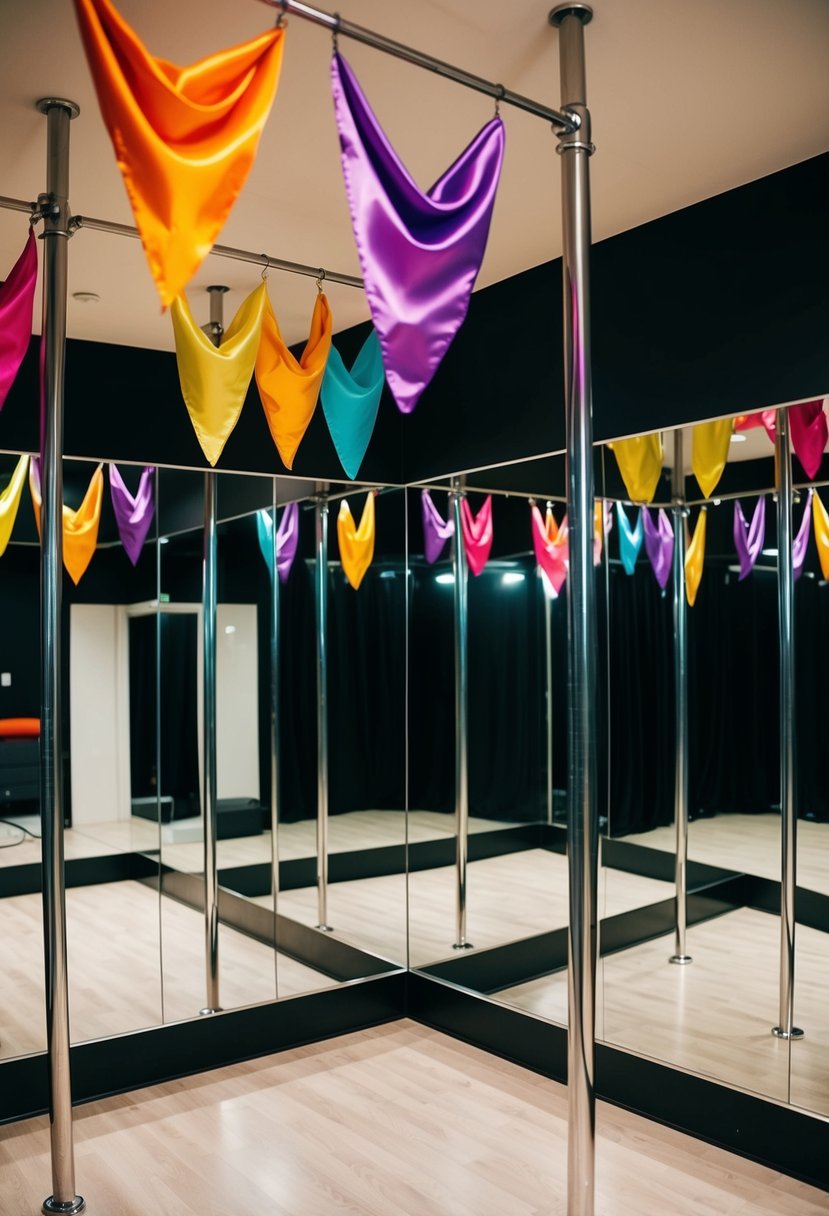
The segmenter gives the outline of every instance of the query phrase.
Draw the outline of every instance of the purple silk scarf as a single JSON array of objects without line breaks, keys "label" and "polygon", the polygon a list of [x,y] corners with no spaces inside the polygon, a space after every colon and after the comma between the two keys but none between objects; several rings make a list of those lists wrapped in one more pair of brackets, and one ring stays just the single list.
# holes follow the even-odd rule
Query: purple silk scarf
[{"label": "purple silk scarf", "polygon": [[760,497],[756,503],[750,528],[747,523],[739,500],[735,500],[733,527],[733,536],[740,567],[739,581],[744,580],[752,570],[763,547],[765,536],[765,497]]},{"label": "purple silk scarf", "polygon": [[648,508],[642,508],[642,516],[646,551],[659,585],[664,591],[670,574],[674,547],[674,536],[670,521],[664,509],[660,508],[658,512],[657,525],[653,523],[651,512]]},{"label": "purple silk scarf", "polygon": [[154,516],[154,468],[144,467],[136,493],[134,497],[127,488],[115,464],[110,463],[109,468],[109,479],[112,505],[121,542],[130,561],[135,566],[140,555]]},{"label": "purple silk scarf", "polygon": [[496,117],[488,123],[426,194],[420,190],[388,141],[347,62],[335,52],[330,70],[346,191],[368,301],[380,343],[387,380],[401,413],[412,412],[466,316],[469,298],[484,255],[504,151],[505,133],[502,121]]},{"label": "purple silk scarf", "polygon": [[793,574],[794,581],[798,580],[802,572],[809,540],[811,519],[811,506],[813,491],[809,489],[806,504],[800,527],[793,541],[792,548]]},{"label": "purple silk scarf", "polygon": [[822,399],[788,407],[788,414],[792,446],[808,478],[815,478],[819,469],[829,433]]},{"label": "purple silk scarf", "polygon": [[473,516],[466,497],[461,500],[461,519],[464,547],[469,567],[474,575],[479,575],[484,568],[489,557],[493,539],[492,510],[492,496],[487,496],[477,515]]},{"label": "purple silk scarf", "polygon": [[430,565],[438,560],[448,539],[454,535],[454,520],[450,517],[444,521],[432,501],[428,491],[423,490],[421,496],[425,559]]},{"label": "purple silk scarf", "polygon": [[286,583],[295,558],[298,546],[299,530],[299,502],[293,502],[286,505],[277,529],[276,543],[278,576],[281,583]]},{"label": "purple silk scarf", "polygon": [[32,331],[32,317],[38,267],[36,240],[32,227],[23,251],[4,282],[0,287],[0,410],[4,403],[27,351]]}]

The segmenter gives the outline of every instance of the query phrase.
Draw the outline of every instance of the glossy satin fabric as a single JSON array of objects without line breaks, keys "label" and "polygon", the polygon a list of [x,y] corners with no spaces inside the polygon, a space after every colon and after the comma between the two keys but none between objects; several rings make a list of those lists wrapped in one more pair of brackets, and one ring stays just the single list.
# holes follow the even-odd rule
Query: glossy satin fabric
[{"label": "glossy satin fabric", "polygon": [[631,501],[638,503],[648,503],[653,500],[661,473],[663,460],[663,448],[660,433],[655,433],[616,441],[609,445],[614,454],[624,483]]},{"label": "glossy satin fabric", "polygon": [[621,503],[616,504],[619,535],[619,545],[620,557],[625,572],[629,575],[633,575],[637,558],[643,544],[643,527],[642,508],[638,509],[636,523],[632,530],[627,515]]},{"label": "glossy satin fabric", "polygon": [[469,299],[485,250],[504,151],[505,133],[500,117],[490,121],[426,194],[420,190],[397,155],[375,117],[348,63],[336,53],[331,64],[332,86],[346,191],[367,297],[381,345],[387,381],[401,412],[410,413],[434,374],[467,313]]},{"label": "glossy satin fabric", "polygon": [[776,431],[776,410],[770,409],[755,414],[738,416],[735,420],[734,430],[739,432],[763,426],[770,441],[774,444]]},{"label": "glossy satin fabric", "polygon": [[664,590],[670,575],[673,557],[674,537],[670,520],[664,509],[660,508],[657,515],[657,522],[654,524],[650,510],[643,508],[641,514],[643,525],[645,549],[660,587]]},{"label": "glossy satin fabric", "polygon": [[733,527],[733,537],[740,567],[739,582],[747,577],[753,568],[763,547],[765,536],[765,498],[761,496],[756,502],[750,527],[747,523],[739,500],[735,500]]},{"label": "glossy satin fabric", "polygon": [[798,580],[802,572],[808,545],[811,527],[813,492],[810,488],[800,525],[792,543],[793,575],[794,581]]},{"label": "glossy satin fabric", "polygon": [[154,516],[154,468],[146,467],[142,472],[136,494],[132,495],[126,486],[115,464],[110,463],[109,470],[111,501],[121,542],[130,561],[135,566],[141,553]]},{"label": "glossy satin fabric", "polygon": [[4,554],[9,543],[18,511],[23,487],[25,483],[29,465],[29,455],[22,455],[16,465],[9,482],[0,495],[0,557]]},{"label": "glossy satin fabric", "polygon": [[195,322],[185,295],[173,300],[171,310],[181,391],[200,445],[210,465],[215,465],[240,415],[256,362],[267,298],[266,286],[263,281],[243,302],[217,348]]},{"label": "glossy satin fabric", "polygon": [[[277,571],[280,582],[284,584],[287,580],[297,552],[299,533],[299,504],[294,502],[285,506],[281,519],[277,527],[276,544]],[[258,540],[270,577],[272,578],[273,554],[273,521],[271,512],[265,509],[258,511],[256,516]]]},{"label": "glossy satin fabric", "polygon": [[[93,474],[83,500],[77,510],[72,510],[64,504],[62,508],[63,530],[63,561],[66,569],[76,586],[85,572],[95,552],[99,528],[104,485],[103,466],[99,465]],[[39,459],[35,457],[30,461],[29,484],[36,524],[40,536],[41,490]]]},{"label": "glossy satin fabric", "polygon": [[487,496],[478,513],[474,516],[465,496],[461,501],[461,520],[464,548],[469,568],[476,577],[482,572],[489,557],[493,540],[492,503],[491,496]]},{"label": "glossy satin fabric", "polygon": [[792,447],[808,478],[812,479],[817,476],[829,433],[822,399],[788,407],[788,416]]},{"label": "glossy satin fabric", "polygon": [[451,516],[444,520],[433,503],[428,491],[424,489],[421,494],[423,534],[424,540],[424,555],[427,562],[432,564],[438,560],[447,542],[454,534],[454,521]]},{"label": "glossy satin fabric", "polygon": [[693,472],[704,496],[708,497],[712,494],[722,475],[728,458],[731,436],[734,430],[734,418],[729,418],[716,421],[697,424],[692,428],[692,440],[691,463]]},{"label": "glossy satin fabric", "polygon": [[569,568],[569,549],[567,520],[565,516],[560,526],[556,522],[551,509],[547,509],[546,518],[542,518],[539,508],[533,503],[531,509],[531,523],[534,549],[537,563],[550,585],[555,596],[559,594],[566,580]]},{"label": "glossy satin fabric", "polygon": [[341,565],[349,583],[354,589],[358,589],[373,559],[375,536],[375,515],[374,494],[370,492],[367,496],[359,526],[356,528],[349,505],[345,499],[341,503],[337,520],[337,527]]},{"label": "glossy satin fabric", "polygon": [[691,541],[686,550],[685,563],[685,581],[687,602],[690,607],[694,606],[702,576],[704,561],[707,518],[707,510],[703,507],[700,511]]},{"label": "glossy satin fabric", "polygon": [[829,579],[829,514],[819,496],[816,492],[812,499],[813,527],[821,570],[824,579]]},{"label": "glossy satin fabric", "polygon": [[313,310],[309,337],[301,357],[298,361],[283,340],[270,300],[266,294],[260,342],[255,364],[256,381],[269,429],[285,468],[291,469],[296,452],[315,410],[331,346],[332,316],[326,295],[319,291]]},{"label": "glossy satin fabric", "polygon": [[0,287],[0,408],[1,410],[27,351],[32,331],[32,318],[38,268],[36,238],[30,226],[27,241],[21,254]]},{"label": "glossy satin fabric", "polygon": [[356,478],[372,435],[377,415],[385,377],[380,346],[376,333],[372,331],[366,339],[349,372],[336,348],[332,346],[321,389],[322,407],[337,454],[348,478]]},{"label": "glossy satin fabric", "polygon": [[153,276],[164,308],[180,295],[215,241],[251,169],[260,136],[276,93],[284,43],[284,29],[271,29],[249,41],[182,67],[151,55],[108,0],[75,0],[81,33],[105,125],[109,132]]},{"label": "glossy satin fabric", "polygon": [[595,567],[601,563],[603,547],[612,528],[612,515],[611,504],[605,500],[595,499],[594,504],[594,542],[593,563]]}]

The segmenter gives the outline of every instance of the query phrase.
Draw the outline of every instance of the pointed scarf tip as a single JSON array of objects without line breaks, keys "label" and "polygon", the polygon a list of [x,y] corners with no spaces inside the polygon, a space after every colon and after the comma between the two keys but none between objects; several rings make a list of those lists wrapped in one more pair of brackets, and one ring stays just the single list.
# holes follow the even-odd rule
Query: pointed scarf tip
[{"label": "pointed scarf tip", "polygon": [[380,344],[376,332],[371,330],[349,371],[336,347],[331,346],[320,393],[323,411],[337,455],[348,477],[353,480],[358,474],[370,442],[376,421],[385,378]]},{"label": "pointed scarf tip", "polygon": [[375,539],[375,494],[369,491],[366,498],[359,526],[355,526],[348,500],[342,499],[337,518],[337,528],[341,565],[349,583],[354,590],[358,590],[373,559]]}]

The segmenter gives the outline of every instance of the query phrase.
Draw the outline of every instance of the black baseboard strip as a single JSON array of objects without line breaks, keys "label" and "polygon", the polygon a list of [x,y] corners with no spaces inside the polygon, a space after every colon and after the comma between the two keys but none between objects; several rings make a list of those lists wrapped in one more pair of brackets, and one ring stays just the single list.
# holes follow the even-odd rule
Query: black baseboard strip
[{"label": "black baseboard strip", "polygon": [[[603,837],[601,841],[601,864],[607,867],[663,881],[675,882],[675,853],[620,839]],[[706,886],[734,876],[740,872],[693,861],[687,861],[687,877],[689,890]]]},{"label": "black baseboard strip", "polygon": [[[158,860],[149,855],[134,853],[116,853],[97,856],[72,859],[65,862],[66,889],[143,878],[158,873]],[[24,865],[4,867],[0,872],[0,898],[40,893],[42,888],[42,869],[40,863],[29,863]]]}]

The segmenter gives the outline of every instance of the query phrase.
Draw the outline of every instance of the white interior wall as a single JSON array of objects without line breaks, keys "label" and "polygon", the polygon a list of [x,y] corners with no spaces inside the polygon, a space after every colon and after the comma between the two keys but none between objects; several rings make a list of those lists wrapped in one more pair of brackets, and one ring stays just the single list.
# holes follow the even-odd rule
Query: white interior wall
[{"label": "white interior wall", "polygon": [[260,798],[258,742],[258,672],[257,607],[252,604],[219,604],[217,612],[217,658],[216,669],[217,691],[217,798]]}]

